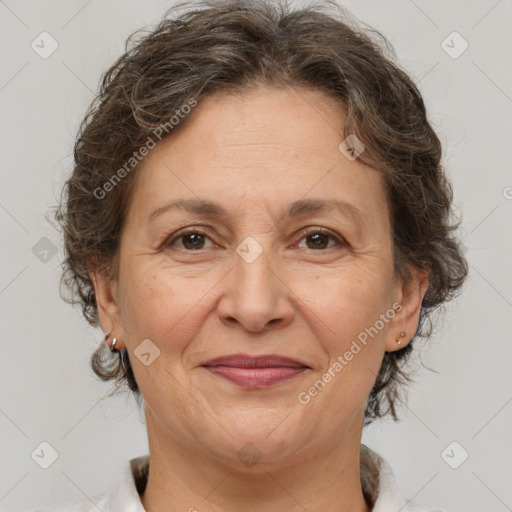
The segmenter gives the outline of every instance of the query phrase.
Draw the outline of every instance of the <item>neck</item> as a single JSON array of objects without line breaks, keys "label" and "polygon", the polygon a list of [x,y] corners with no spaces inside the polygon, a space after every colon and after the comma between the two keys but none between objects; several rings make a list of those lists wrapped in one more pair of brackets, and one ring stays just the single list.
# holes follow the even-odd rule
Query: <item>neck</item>
[{"label": "neck", "polygon": [[245,470],[240,470],[238,465],[204,453],[196,443],[184,444],[158,430],[156,422],[147,414],[147,421],[150,457],[150,469],[147,484],[141,500],[146,512],[229,512],[243,510],[249,512],[261,511],[272,512],[320,511],[325,512],[370,512],[371,508],[364,498],[360,473],[360,430],[356,438],[351,431],[342,438],[337,446],[329,446],[322,453],[318,448],[298,454],[296,460],[266,465],[260,462]]}]

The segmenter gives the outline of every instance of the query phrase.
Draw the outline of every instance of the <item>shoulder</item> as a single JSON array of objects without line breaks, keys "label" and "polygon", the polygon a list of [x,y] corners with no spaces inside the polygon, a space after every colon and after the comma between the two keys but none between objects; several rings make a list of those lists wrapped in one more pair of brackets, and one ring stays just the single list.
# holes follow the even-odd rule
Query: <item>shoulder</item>
[{"label": "shoulder", "polygon": [[408,498],[401,492],[396,480],[392,469],[388,462],[379,454],[365,445],[361,445],[361,474],[363,486],[367,491],[373,504],[372,512],[394,512],[399,510],[402,512],[451,512],[447,510],[434,507],[428,507]]}]

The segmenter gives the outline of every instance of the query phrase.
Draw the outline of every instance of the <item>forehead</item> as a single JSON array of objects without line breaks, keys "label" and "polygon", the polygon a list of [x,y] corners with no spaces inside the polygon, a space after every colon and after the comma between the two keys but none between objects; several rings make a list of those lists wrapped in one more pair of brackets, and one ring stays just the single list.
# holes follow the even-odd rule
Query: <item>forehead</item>
[{"label": "forehead", "polygon": [[300,88],[276,89],[261,89],[255,91],[232,94],[218,93],[206,98],[193,110],[182,129],[164,140],[146,156],[137,172],[134,207],[140,215],[150,216],[157,209],[179,200],[189,200],[215,202],[227,213],[231,210],[239,214],[249,207],[273,208],[277,218],[296,201],[315,198],[352,204],[366,217],[387,215],[387,204],[384,183],[381,174],[357,160],[351,162],[338,150],[342,139],[344,117],[340,104],[327,93]]}]

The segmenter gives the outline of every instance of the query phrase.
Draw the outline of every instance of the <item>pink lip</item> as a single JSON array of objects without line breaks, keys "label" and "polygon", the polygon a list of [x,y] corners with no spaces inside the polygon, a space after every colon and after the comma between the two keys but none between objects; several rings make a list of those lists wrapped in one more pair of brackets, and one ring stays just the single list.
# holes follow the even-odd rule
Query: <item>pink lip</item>
[{"label": "pink lip", "polygon": [[290,379],[308,369],[308,366],[296,360],[278,355],[249,356],[244,354],[235,354],[228,356],[222,356],[205,362],[202,366],[207,368],[211,372],[232,382],[241,387],[258,389],[272,386]]}]

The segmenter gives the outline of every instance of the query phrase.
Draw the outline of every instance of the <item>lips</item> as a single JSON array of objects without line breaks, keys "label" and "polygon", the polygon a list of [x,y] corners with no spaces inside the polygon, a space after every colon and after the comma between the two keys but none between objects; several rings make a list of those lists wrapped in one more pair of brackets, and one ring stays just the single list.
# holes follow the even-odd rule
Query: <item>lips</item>
[{"label": "lips", "polygon": [[220,366],[224,366],[246,368],[258,368],[281,367],[308,367],[307,365],[297,360],[273,354],[269,355],[251,356],[243,354],[233,354],[235,355],[221,356],[203,363],[202,366],[215,367]]},{"label": "lips", "polygon": [[295,359],[273,354],[268,355],[252,356],[241,354],[233,354],[235,355],[221,356],[207,361],[201,365],[214,374],[244,388],[252,388],[259,389],[275,385],[295,377],[309,368],[307,365]]}]

